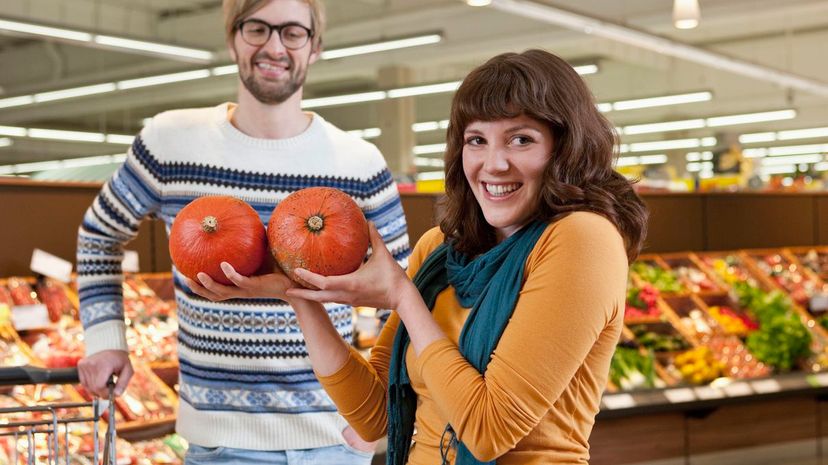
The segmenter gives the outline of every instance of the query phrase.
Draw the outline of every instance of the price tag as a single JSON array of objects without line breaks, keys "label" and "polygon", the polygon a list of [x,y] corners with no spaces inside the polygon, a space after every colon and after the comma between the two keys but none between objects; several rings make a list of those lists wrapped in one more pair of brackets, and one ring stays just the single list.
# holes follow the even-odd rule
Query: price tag
[{"label": "price tag", "polygon": [[828,373],[820,373],[813,375],[813,378],[818,386],[828,386]]},{"label": "price tag", "polygon": [[691,388],[677,388],[675,389],[669,389],[664,391],[664,395],[670,403],[679,403],[690,402],[696,400],[696,396]]},{"label": "price tag", "polygon": [[765,379],[763,380],[758,380],[751,382],[752,387],[756,392],[761,394],[777,392],[781,391],[781,387],[778,381],[774,379]]},{"label": "price tag", "polygon": [[694,388],[694,391],[698,398],[702,400],[715,399],[724,398],[724,392],[719,389],[707,386],[703,386]]},{"label": "price tag", "polygon": [[723,387],[727,395],[731,397],[748,396],[754,394],[749,384],[744,382],[735,382]]},{"label": "price tag", "polygon": [[71,281],[71,272],[73,267],[72,263],[63,259],[48,253],[39,249],[34,249],[31,260],[30,267],[32,271],[55,279],[67,283]]},{"label": "price tag", "polygon": [[632,396],[629,394],[613,394],[611,395],[607,395],[603,397],[603,402],[605,406],[609,409],[621,409],[635,407],[636,403]]},{"label": "price tag", "polygon": [[49,327],[51,324],[46,306],[42,304],[37,304],[33,305],[23,305],[11,307],[11,318],[13,326],[17,330],[39,329]]},{"label": "price tag", "polygon": [[828,293],[820,292],[813,295],[810,299],[810,303],[809,308],[811,312],[821,312],[828,311]]},{"label": "price tag", "polygon": [[124,257],[122,263],[122,271],[126,272],[139,273],[139,255],[137,251],[129,250],[124,250]]}]

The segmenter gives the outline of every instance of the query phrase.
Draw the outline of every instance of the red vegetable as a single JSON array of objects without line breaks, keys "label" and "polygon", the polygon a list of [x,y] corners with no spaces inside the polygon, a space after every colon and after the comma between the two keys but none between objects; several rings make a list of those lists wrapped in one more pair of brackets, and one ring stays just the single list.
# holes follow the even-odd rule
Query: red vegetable
[{"label": "red vegetable", "polygon": [[231,264],[238,273],[248,276],[259,270],[266,256],[266,237],[264,227],[256,211],[244,201],[228,196],[209,196],[196,199],[181,210],[176,217],[171,229],[169,245],[171,257],[177,269],[186,276],[197,281],[196,275],[200,272],[204,272],[217,282],[228,285],[232,285],[220,267],[220,263],[225,261]]},{"label": "red vegetable", "polygon": [[351,197],[339,190],[325,187],[313,187],[294,192],[277,205],[272,214],[268,227],[268,238],[272,254],[283,271],[297,283],[308,285],[295,275],[294,269],[303,268],[325,276],[349,274],[359,268],[366,255],[369,244],[369,236],[367,222],[361,210]]}]

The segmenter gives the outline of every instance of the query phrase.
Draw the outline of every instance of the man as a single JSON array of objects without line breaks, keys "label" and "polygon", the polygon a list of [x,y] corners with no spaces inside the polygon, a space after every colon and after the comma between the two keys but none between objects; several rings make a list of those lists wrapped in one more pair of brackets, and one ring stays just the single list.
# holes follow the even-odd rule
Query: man
[{"label": "man", "polygon": [[[82,384],[94,394],[105,396],[107,378],[117,375],[116,395],[123,392],[132,374],[124,332],[121,285],[122,245],[135,236],[141,221],[149,215],[164,220],[168,231],[178,211],[193,199],[207,195],[232,195],[251,203],[266,225],[274,205],[296,189],[320,185],[339,188],[350,194],[362,208],[368,220],[374,222],[399,263],[405,267],[410,251],[405,221],[396,187],[379,151],[372,145],[336,128],[315,114],[302,112],[300,105],[307,68],[319,58],[324,20],[319,0],[224,0],[224,10],[227,40],[231,56],[239,68],[238,104],[226,103],[213,108],[169,111],[154,117],[136,138],[123,167],[108,181],[85,215],[78,239],[78,278],[82,317],[88,356],[78,365]],[[188,464],[217,463],[368,463],[372,454],[371,445],[362,442],[341,417],[313,375],[304,341],[291,308],[281,300],[244,299],[243,289],[222,289],[224,301],[214,302],[200,297],[190,289],[201,285],[174,273],[179,321],[180,405],[176,430],[192,444],[186,460]],[[325,307],[343,338],[352,335],[351,307],[328,303]]]}]

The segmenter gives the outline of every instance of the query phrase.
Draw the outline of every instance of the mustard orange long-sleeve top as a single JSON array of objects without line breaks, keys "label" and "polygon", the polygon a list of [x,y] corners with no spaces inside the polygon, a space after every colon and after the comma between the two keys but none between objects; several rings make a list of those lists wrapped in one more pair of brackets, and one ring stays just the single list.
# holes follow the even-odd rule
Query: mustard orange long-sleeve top
[{"label": "mustard orange long-sleeve top", "polygon": [[[479,460],[497,459],[497,464],[583,464],[590,458],[588,440],[607,380],[610,362],[622,325],[628,264],[622,238],[616,228],[606,219],[594,213],[576,212],[548,226],[525,263],[525,280],[512,316],[483,376],[460,354],[457,343],[469,310],[460,307],[451,286],[438,295],[432,315],[448,337],[431,343],[417,358],[411,345],[405,357],[412,386],[417,395],[416,431],[409,458],[409,465],[433,465],[441,463],[440,441],[445,425],[450,422],[460,439]],[[386,397],[391,348],[400,319],[393,313],[384,328],[367,362],[354,350],[345,365],[334,374],[319,379],[351,426],[364,438],[372,441],[386,434],[387,418]],[[443,242],[443,234],[434,227],[418,242],[410,259],[409,275],[413,277],[430,252]]]}]

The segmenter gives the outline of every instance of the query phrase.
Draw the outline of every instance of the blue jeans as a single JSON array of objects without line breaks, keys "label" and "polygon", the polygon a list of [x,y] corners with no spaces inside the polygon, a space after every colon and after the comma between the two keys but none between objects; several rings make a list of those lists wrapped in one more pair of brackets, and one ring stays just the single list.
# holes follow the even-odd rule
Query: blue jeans
[{"label": "blue jeans", "polygon": [[279,451],[260,451],[220,447],[208,448],[190,444],[184,463],[186,465],[212,465],[216,464],[231,465],[370,465],[373,453],[360,451],[345,445],[340,445],[311,449]]}]

